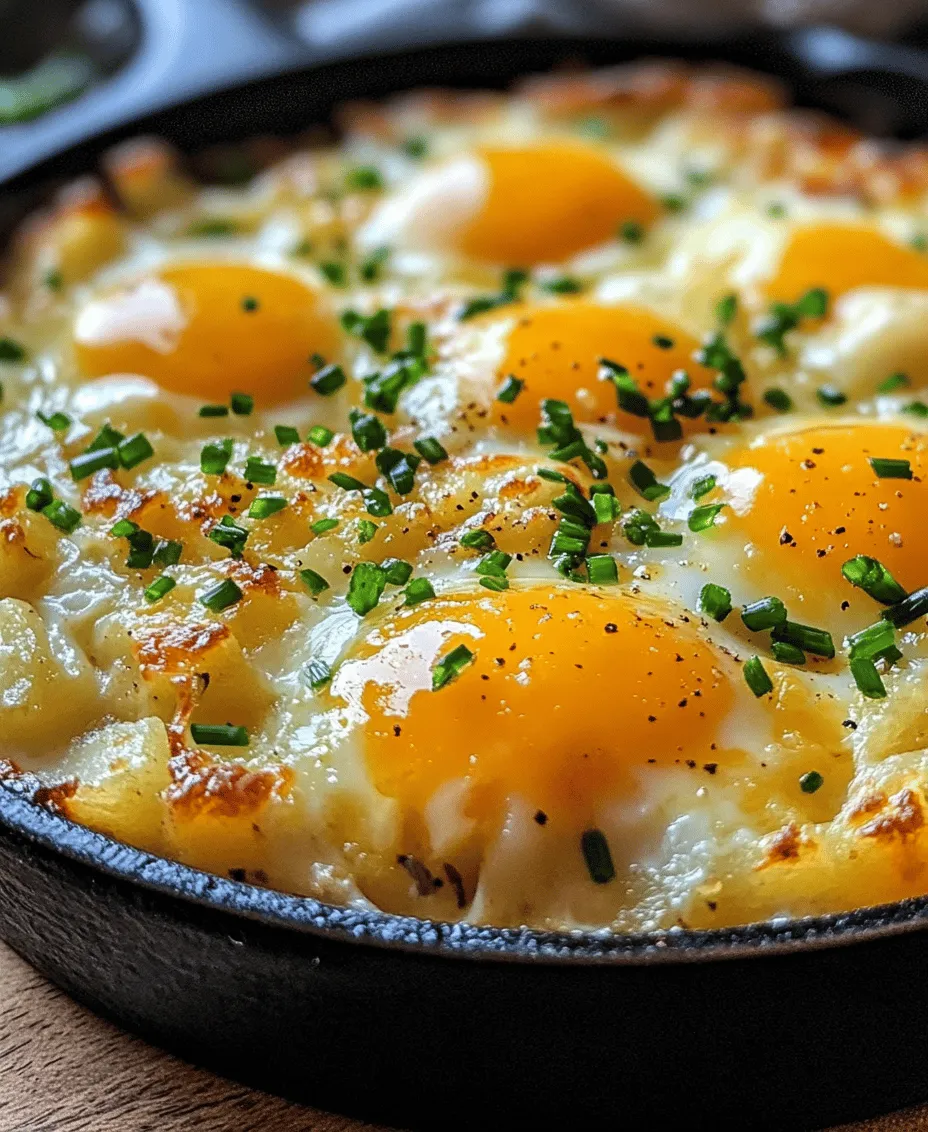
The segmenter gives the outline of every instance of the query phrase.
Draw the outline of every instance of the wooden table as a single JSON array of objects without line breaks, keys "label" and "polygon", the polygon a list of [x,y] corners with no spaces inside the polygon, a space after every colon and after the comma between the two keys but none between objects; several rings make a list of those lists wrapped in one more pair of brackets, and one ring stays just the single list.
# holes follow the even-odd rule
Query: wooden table
[{"label": "wooden table", "polygon": [[[295,1105],[244,1087],[192,1067],[101,1020],[66,997],[0,943],[0,1132],[363,1132],[388,1132],[372,1125]],[[847,1126],[833,1132],[928,1132],[927,1107],[862,1125]]]}]

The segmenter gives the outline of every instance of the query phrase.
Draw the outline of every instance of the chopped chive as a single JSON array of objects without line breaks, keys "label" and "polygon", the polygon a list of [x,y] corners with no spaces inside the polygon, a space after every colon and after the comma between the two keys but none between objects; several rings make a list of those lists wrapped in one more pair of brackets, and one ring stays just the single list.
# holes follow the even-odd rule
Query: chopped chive
[{"label": "chopped chive", "polygon": [[244,296],[241,301],[241,307],[244,312],[248,313],[252,313],[258,310],[260,305],[259,300],[253,296]]},{"label": "chopped chive", "polygon": [[552,469],[542,467],[536,469],[536,474],[541,478],[551,482],[569,484],[574,482],[563,474]]},{"label": "chopped chive", "polygon": [[299,577],[312,596],[316,597],[329,588],[329,584],[320,574],[309,568],[299,571]]},{"label": "chopped chive", "polygon": [[782,623],[774,626],[772,635],[774,640],[794,645],[805,652],[831,659],[835,656],[835,648],[831,634],[825,630],[787,620]]},{"label": "chopped chive", "polygon": [[58,432],[66,430],[71,425],[71,418],[62,412],[57,412],[47,415],[41,412],[37,412],[36,415],[38,419],[53,431]]},{"label": "chopped chive", "polygon": [[432,690],[436,691],[442,688],[459,676],[468,665],[475,659],[474,655],[466,645],[461,644],[454,648],[434,669],[432,675]]},{"label": "chopped chive", "polygon": [[346,384],[347,378],[341,366],[336,363],[332,363],[324,366],[315,373],[309,383],[313,390],[323,396],[329,396],[334,394]]},{"label": "chopped chive", "polygon": [[139,433],[121,442],[117,447],[117,452],[120,462],[125,469],[132,469],[154,455],[154,450],[144,433]]},{"label": "chopped chive", "polygon": [[618,518],[621,508],[617,499],[614,495],[603,492],[593,494],[591,500],[595,514],[597,523],[608,523],[613,522]]},{"label": "chopped chive", "polygon": [[767,214],[772,218],[783,218],[787,212],[786,206],[781,202],[774,201],[768,204],[766,210]]},{"label": "chopped chive", "polygon": [[380,309],[370,316],[363,316],[352,310],[344,311],[341,317],[341,323],[346,332],[353,334],[365,341],[375,352],[382,354],[386,353],[391,335],[392,323],[392,316],[390,310]]},{"label": "chopped chive", "polygon": [[336,486],[347,491],[364,491],[366,486],[363,482],[345,473],[337,472],[328,475],[328,480]]},{"label": "chopped chive", "polygon": [[324,518],[315,521],[310,524],[310,530],[317,536],[321,535],[335,529],[339,526],[339,520],[332,518]]},{"label": "chopped chive", "polygon": [[80,512],[62,500],[55,500],[42,508],[41,512],[56,528],[67,534],[71,534],[81,523],[82,517]]},{"label": "chopped chive", "polygon": [[403,152],[409,157],[416,160],[422,159],[428,152],[428,140],[422,136],[411,136],[404,141],[401,147]]},{"label": "chopped chive", "polygon": [[385,517],[393,513],[392,505],[386,493],[380,489],[375,487],[364,488],[362,495],[368,514],[378,518]]},{"label": "chopped chive", "polygon": [[0,337],[0,362],[20,362],[25,360],[27,356],[27,351],[20,343],[8,337]]},{"label": "chopped chive", "polygon": [[409,324],[406,333],[407,351],[417,357],[424,357],[428,351],[428,329],[425,322],[418,320]]},{"label": "chopped chive", "polygon": [[346,601],[355,613],[363,617],[377,606],[383,593],[387,581],[385,572],[380,566],[369,562],[360,562],[355,567],[352,573]]},{"label": "chopped chive", "polygon": [[249,743],[249,737],[247,729],[242,726],[197,724],[193,722],[190,726],[191,737],[194,743],[215,746],[232,746],[247,747]]},{"label": "chopped chive", "polygon": [[224,473],[232,454],[232,441],[228,438],[217,443],[207,443],[201,451],[200,462],[201,471],[209,475],[220,475]]},{"label": "chopped chive", "polygon": [[509,588],[509,579],[504,575],[490,575],[479,578],[479,585],[494,592],[503,592]]},{"label": "chopped chive", "polygon": [[279,445],[283,447],[299,443],[300,441],[300,435],[297,429],[291,426],[282,425],[278,425],[274,427],[275,436]]},{"label": "chopped chive", "polygon": [[606,884],[613,880],[616,874],[610,848],[605,835],[601,830],[595,828],[584,831],[581,837],[581,851],[591,880],[596,884]]},{"label": "chopped chive", "polygon": [[153,563],[161,567],[176,565],[180,561],[183,551],[183,545],[180,541],[160,539],[155,546],[153,556]]},{"label": "chopped chive", "polygon": [[909,594],[905,599],[883,610],[882,617],[897,627],[902,627],[928,615],[928,585]]},{"label": "chopped chive", "polygon": [[252,414],[254,407],[254,399],[252,395],[240,392],[235,392],[231,394],[230,403],[232,413],[236,415],[247,416]]},{"label": "chopped chive", "polygon": [[597,522],[595,508],[571,485],[563,495],[556,497],[553,501],[555,507],[562,513],[578,520],[586,527],[593,527]]},{"label": "chopped chive", "polygon": [[429,580],[424,578],[418,578],[411,580],[404,591],[404,605],[411,606],[418,604],[435,596],[434,588]]},{"label": "chopped chive", "polygon": [[794,665],[804,665],[806,661],[805,653],[798,646],[787,641],[782,641],[774,639],[771,645],[772,654],[778,662]]},{"label": "chopped chive", "polygon": [[198,601],[212,612],[218,613],[242,600],[243,593],[237,584],[231,579],[226,579],[215,584],[198,595]]},{"label": "chopped chive", "polygon": [[109,532],[110,535],[115,538],[124,538],[136,533],[140,530],[139,525],[133,521],[128,519],[121,519],[116,522]]},{"label": "chopped chive", "polygon": [[583,289],[583,284],[577,279],[573,277],[562,275],[550,279],[544,280],[539,283],[539,288],[542,290],[552,294],[575,294],[580,293]]},{"label": "chopped chive", "polygon": [[910,246],[915,250],[920,251],[928,250],[928,236],[924,233],[917,233],[912,236],[909,242]]},{"label": "chopped chive", "polygon": [[715,488],[717,482],[715,476],[711,474],[701,478],[695,482],[692,488],[691,493],[693,499],[698,500]]},{"label": "chopped chive", "polygon": [[387,583],[396,586],[405,586],[412,576],[413,568],[411,564],[401,559],[393,558],[388,558],[381,564],[386,576]]},{"label": "chopped chive", "polygon": [[50,482],[47,478],[41,477],[33,481],[25,497],[25,503],[27,508],[33,511],[42,511],[54,501],[54,493]]},{"label": "chopped chive", "polygon": [[364,165],[348,170],[345,175],[345,184],[347,189],[357,191],[374,191],[382,189],[384,185],[382,174],[374,165]]},{"label": "chopped chive", "polygon": [[238,526],[230,516],[225,516],[209,533],[208,538],[212,541],[226,549],[235,557],[241,557],[249,532],[245,529]]},{"label": "chopped chive", "polygon": [[381,420],[376,415],[363,413],[360,409],[354,408],[349,415],[353,438],[361,451],[366,452],[383,448],[387,442],[386,430]]},{"label": "chopped chive", "polygon": [[645,545],[650,548],[672,548],[681,546],[683,542],[683,536],[682,534],[654,529],[656,530],[649,530],[645,535]]},{"label": "chopped chive", "polygon": [[434,465],[440,463],[448,458],[448,453],[438,440],[433,437],[425,437],[415,440],[413,446],[416,450],[429,464]]},{"label": "chopped chive", "polygon": [[510,404],[514,402],[519,395],[524,385],[523,381],[509,373],[497,394],[497,400],[503,403]]},{"label": "chopped chive", "polygon": [[324,278],[332,285],[338,287],[346,286],[347,278],[346,267],[344,263],[333,261],[322,261],[318,265],[320,271]]},{"label": "chopped chive", "polygon": [[380,247],[372,251],[361,263],[359,269],[360,276],[364,282],[374,282],[380,277],[382,270],[390,255],[390,247]]},{"label": "chopped chive", "polygon": [[59,269],[52,268],[46,272],[43,278],[43,283],[46,288],[53,292],[59,292],[62,288],[64,284],[63,275]]},{"label": "chopped chive", "polygon": [[314,659],[307,663],[304,669],[305,677],[312,690],[316,691],[325,686],[331,680],[332,674],[330,665],[321,659]]},{"label": "chopped chive", "polygon": [[878,560],[867,556],[859,555],[845,562],[841,569],[843,577],[854,586],[860,588],[871,597],[885,605],[893,605],[902,601],[906,596],[906,591],[894,578],[886,567]]},{"label": "chopped chive", "polygon": [[611,382],[615,386],[618,406],[623,411],[638,417],[648,418],[651,412],[649,400],[641,391],[625,366],[603,357],[599,359],[600,365],[599,376],[600,380]]},{"label": "chopped chive", "polygon": [[139,529],[128,536],[130,551],[126,561],[126,566],[131,569],[146,570],[152,566],[154,554],[154,537],[147,531]]},{"label": "chopped chive", "polygon": [[88,451],[70,461],[69,465],[72,477],[75,481],[79,481],[103,469],[116,469],[119,465],[119,459],[115,448],[104,448],[94,451]]},{"label": "chopped chive", "polygon": [[307,438],[310,442],[320,447],[326,447],[334,437],[334,432],[325,426],[319,425],[311,427],[308,433]]},{"label": "chopped chive", "polygon": [[258,456],[248,456],[243,477],[249,482],[272,487],[276,482],[277,470],[275,465],[264,462]]},{"label": "chopped chive", "polygon": [[639,244],[643,241],[645,234],[645,230],[643,226],[640,222],[633,220],[626,220],[620,226],[618,235],[625,242],[631,244]]},{"label": "chopped chive", "polygon": [[773,691],[773,684],[759,657],[755,656],[744,663],[743,670],[744,678],[755,697],[761,697]]},{"label": "chopped chive", "polygon": [[667,211],[675,213],[683,211],[686,207],[687,203],[686,198],[682,195],[678,193],[668,193],[660,196],[660,202]]},{"label": "chopped chive", "polygon": [[374,537],[378,529],[377,525],[370,520],[366,519],[359,519],[357,525],[358,531],[359,543],[363,545],[371,541]]},{"label": "chopped chive", "polygon": [[847,401],[847,395],[832,385],[827,384],[818,388],[816,392],[816,396],[820,403],[824,406],[830,407],[844,405]]},{"label": "chopped chive", "polygon": [[791,411],[793,408],[793,402],[787,392],[779,388],[773,387],[764,391],[763,395],[763,399],[766,404],[777,412],[784,413]]},{"label": "chopped chive", "polygon": [[701,532],[710,528],[715,525],[715,521],[720,512],[725,508],[726,504],[720,503],[697,506],[688,516],[688,528],[694,532]]},{"label": "chopped chive", "polygon": [[893,647],[895,640],[895,626],[887,620],[881,620],[861,630],[848,636],[845,643],[848,648],[850,659],[873,659],[882,654],[885,650]]},{"label": "chopped chive", "polygon": [[613,557],[605,554],[589,556],[586,560],[589,581],[594,584],[604,585],[615,584],[618,580],[617,563]]},{"label": "chopped chive", "polygon": [[800,789],[807,794],[814,794],[820,789],[824,782],[823,776],[818,771],[809,771],[801,776],[799,780]]},{"label": "chopped chive", "polygon": [[238,232],[238,225],[234,220],[217,217],[211,218],[207,217],[191,223],[187,229],[187,235],[195,237],[223,237],[232,235]]},{"label": "chopped chive", "polygon": [[493,549],[496,545],[495,539],[491,533],[483,529],[477,529],[466,532],[459,540],[459,544],[464,548],[484,551]]},{"label": "chopped chive", "polygon": [[886,697],[886,688],[875,666],[873,660],[861,657],[850,661],[850,667],[851,673],[859,690],[867,699],[881,699]]},{"label": "chopped chive", "polygon": [[262,519],[269,517],[283,510],[287,505],[287,500],[279,496],[263,496],[252,501],[247,514],[249,518]]},{"label": "chopped chive", "polygon": [[928,405],[918,399],[902,407],[901,411],[919,418],[928,418]]},{"label": "chopped chive", "polygon": [[718,622],[722,622],[732,611],[731,592],[726,588],[714,583],[707,583],[701,590],[699,601],[700,610]]},{"label": "chopped chive", "polygon": [[880,382],[877,388],[878,392],[885,394],[891,393],[899,389],[910,386],[911,381],[907,374],[900,372],[895,372]]},{"label": "chopped chive", "polygon": [[672,349],[675,344],[674,339],[665,335],[656,334],[652,338],[653,345],[660,349],[667,350]]},{"label": "chopped chive", "polygon": [[226,417],[230,414],[228,406],[221,404],[208,404],[200,407],[198,415],[202,418],[213,418]]},{"label": "chopped chive", "polygon": [[659,530],[658,525],[651,515],[642,509],[634,509],[625,519],[623,523],[623,534],[634,546],[644,546],[648,534]]},{"label": "chopped chive", "polygon": [[890,478],[911,480],[913,476],[909,460],[871,457],[869,462],[875,474],[880,478]]},{"label": "chopped chive", "polygon": [[730,293],[718,300],[715,309],[716,317],[719,323],[723,326],[728,326],[736,316],[738,308],[738,300],[736,294]]},{"label": "chopped chive", "polygon": [[670,493],[670,487],[659,482],[651,468],[640,460],[636,460],[629,470],[629,479],[632,485],[641,496],[647,500],[653,502],[665,499]]},{"label": "chopped chive", "polygon": [[769,596],[744,606],[741,612],[742,621],[749,630],[754,632],[766,630],[785,623],[787,618],[786,607],[778,597]]},{"label": "chopped chive", "polygon": [[476,567],[476,573],[483,575],[503,576],[513,557],[499,550],[492,550],[480,559]]},{"label": "chopped chive", "polygon": [[144,591],[143,596],[148,603],[153,604],[163,599],[176,585],[176,581],[172,578],[166,575],[162,575],[150,583],[150,584]]}]

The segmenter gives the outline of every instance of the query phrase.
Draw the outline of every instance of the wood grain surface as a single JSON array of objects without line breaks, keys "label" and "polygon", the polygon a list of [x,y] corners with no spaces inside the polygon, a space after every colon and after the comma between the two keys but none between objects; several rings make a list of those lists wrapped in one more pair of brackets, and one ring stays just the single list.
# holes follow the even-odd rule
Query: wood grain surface
[{"label": "wood grain surface", "polygon": [[[195,1068],[123,1032],[70,1000],[0,943],[0,1132],[389,1132],[383,1128],[295,1105],[247,1088]],[[928,1132],[928,1111],[926,1107],[833,1132]]]}]

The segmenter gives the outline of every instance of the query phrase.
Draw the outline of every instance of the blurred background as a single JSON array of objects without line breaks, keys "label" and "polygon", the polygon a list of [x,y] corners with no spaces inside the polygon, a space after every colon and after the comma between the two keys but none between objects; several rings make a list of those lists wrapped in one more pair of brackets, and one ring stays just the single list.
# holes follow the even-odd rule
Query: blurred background
[{"label": "blurred background", "polygon": [[758,29],[828,26],[868,37],[907,43],[918,49],[928,45],[928,0],[346,0],[0,0],[0,175],[28,166],[29,162],[86,134],[199,93],[278,71],[351,54],[367,54],[451,40],[503,35],[661,36],[704,41]]}]

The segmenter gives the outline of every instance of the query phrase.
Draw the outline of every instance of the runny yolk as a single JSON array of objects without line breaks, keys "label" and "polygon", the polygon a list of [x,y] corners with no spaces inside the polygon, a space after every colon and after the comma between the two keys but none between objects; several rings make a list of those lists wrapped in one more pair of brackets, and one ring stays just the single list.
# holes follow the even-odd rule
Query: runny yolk
[{"label": "runny yolk", "polygon": [[869,228],[845,224],[826,224],[797,228],[790,237],[776,274],[766,288],[769,299],[793,302],[811,288],[825,288],[832,301],[848,291],[863,287],[894,287],[908,289],[928,288],[928,256],[895,242],[879,232]]},{"label": "runny yolk", "polygon": [[614,237],[625,220],[647,225],[655,220],[660,210],[655,200],[629,177],[604,153],[594,146],[575,141],[520,148],[484,147],[477,154],[488,174],[486,196],[480,208],[457,238],[461,251],[474,258],[503,265],[520,266],[558,262]]},{"label": "runny yolk", "polygon": [[[611,381],[599,381],[600,357],[624,365],[642,393],[653,400],[667,396],[667,383],[675,372],[682,369],[690,376],[693,389],[710,387],[715,374],[692,359],[700,344],[694,337],[649,310],[633,306],[607,306],[580,300],[551,305],[527,305],[496,316],[514,318],[499,376],[513,374],[525,383],[513,404],[495,403],[496,418],[519,431],[531,431],[538,425],[541,401],[550,398],[566,401],[578,422],[609,422],[624,430],[651,435],[647,419],[618,410],[616,387]],[[706,427],[697,421],[694,428]]]},{"label": "runny yolk", "polygon": [[[506,798],[518,797],[564,821],[591,822],[598,807],[633,786],[632,776],[653,762],[665,766],[687,759],[720,761],[712,743],[734,696],[722,657],[684,620],[625,596],[604,596],[589,588],[537,585],[494,594],[459,593],[395,612],[338,671],[331,692],[366,715],[366,756],[374,784],[382,794],[398,799],[406,811],[422,815],[428,802],[443,785],[466,780],[468,817],[499,818]],[[462,643],[475,655],[458,677],[436,691],[431,688],[436,664]]]},{"label": "runny yolk", "polygon": [[130,372],[148,377],[167,390],[225,403],[234,391],[251,393],[259,404],[274,404],[303,395],[313,371],[309,358],[315,353],[330,358],[339,345],[339,333],[334,319],[323,308],[316,293],[295,277],[261,268],[235,264],[190,263],[168,268],[118,292],[95,299],[79,312],[75,326],[76,361],[84,374],[91,377]]},{"label": "runny yolk", "polygon": [[[761,444],[740,450],[729,462],[732,467],[753,469],[762,476],[746,510],[729,509],[731,528],[745,535],[756,549],[745,561],[749,571],[784,584],[811,604],[853,598],[853,592],[841,575],[842,563],[859,554],[879,559],[907,590],[928,585],[928,491],[923,480],[928,469],[928,438],[894,424],[865,424],[814,428],[768,437]],[[913,479],[879,478],[869,462],[872,457],[909,460]]]}]

